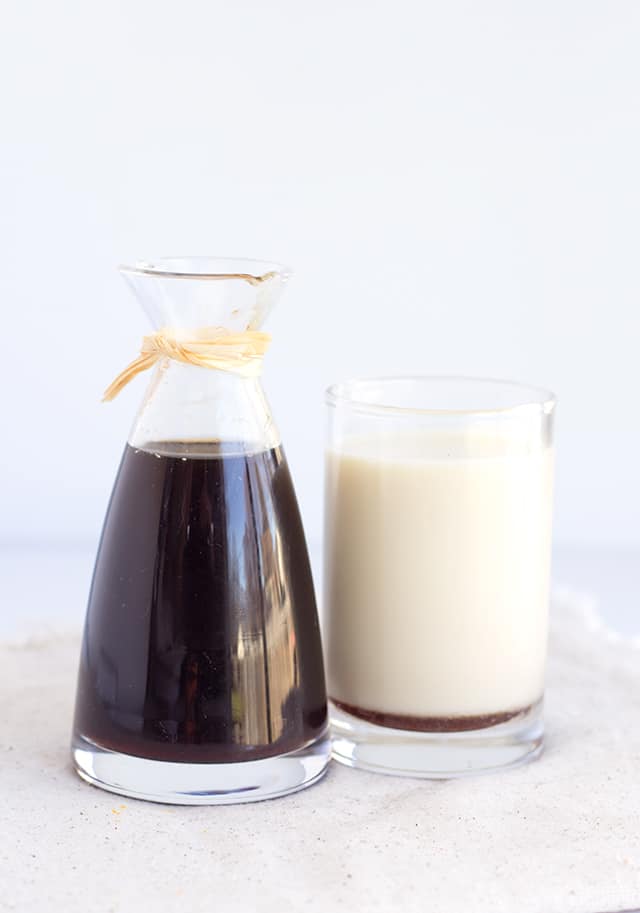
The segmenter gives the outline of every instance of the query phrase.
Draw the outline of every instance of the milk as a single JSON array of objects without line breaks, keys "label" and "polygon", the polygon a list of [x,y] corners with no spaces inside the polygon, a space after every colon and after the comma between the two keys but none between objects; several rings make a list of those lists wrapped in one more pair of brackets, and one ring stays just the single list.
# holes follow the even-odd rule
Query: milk
[{"label": "milk", "polygon": [[485,715],[520,710],[536,702],[543,694],[548,615],[552,490],[552,450],[528,434],[469,430],[424,432],[343,439],[340,452],[326,453],[325,634],[329,694],[333,699],[364,710],[425,718]]}]

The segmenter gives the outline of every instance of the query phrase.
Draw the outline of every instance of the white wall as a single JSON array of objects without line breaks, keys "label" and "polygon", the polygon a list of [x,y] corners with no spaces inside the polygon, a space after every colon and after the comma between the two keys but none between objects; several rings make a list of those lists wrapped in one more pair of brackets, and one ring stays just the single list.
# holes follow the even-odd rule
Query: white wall
[{"label": "white wall", "polygon": [[167,254],[209,253],[282,259],[298,272],[270,325],[275,338],[264,376],[298,485],[311,539],[320,537],[322,388],[345,375],[402,372],[458,372],[510,377],[549,386],[559,393],[557,539],[562,542],[640,545],[639,295],[640,203],[640,5],[635,0],[496,2],[234,0],[112,0],[108,3],[23,1],[5,6],[0,37],[2,168],[0,194],[0,291],[3,319],[0,537],[39,539],[96,536],[124,438],[144,386],[139,379],[112,405],[99,405],[101,390],[135,353],[146,323],[114,269],[120,260]]}]

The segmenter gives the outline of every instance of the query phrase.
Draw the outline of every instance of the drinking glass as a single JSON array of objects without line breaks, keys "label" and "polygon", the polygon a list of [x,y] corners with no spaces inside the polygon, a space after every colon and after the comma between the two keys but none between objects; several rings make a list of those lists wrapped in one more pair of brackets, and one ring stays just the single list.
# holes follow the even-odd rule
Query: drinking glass
[{"label": "drinking glass", "polygon": [[324,593],[326,662],[335,759],[348,765],[392,774],[444,778],[512,765],[539,756],[543,740],[543,694],[547,642],[552,509],[554,395],[546,391],[505,381],[446,377],[391,377],[340,382],[327,391],[326,511]]}]

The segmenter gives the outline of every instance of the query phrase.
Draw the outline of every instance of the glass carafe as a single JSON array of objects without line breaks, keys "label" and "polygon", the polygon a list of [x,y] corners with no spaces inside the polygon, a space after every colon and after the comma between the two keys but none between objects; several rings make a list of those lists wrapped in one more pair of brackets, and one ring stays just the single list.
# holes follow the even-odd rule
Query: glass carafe
[{"label": "glass carafe", "polygon": [[[72,754],[77,773],[93,784],[121,794],[158,801],[192,804],[246,801],[280,796],[311,784],[324,773],[330,753],[322,653],[312,578],[296,497],[278,433],[258,378],[184,363],[167,357],[158,361],[126,446],[105,519],[90,593],[79,671]],[[169,327],[177,335],[214,327],[237,333],[260,328],[288,276],[277,264],[195,258],[162,260],[123,268],[124,275],[157,330]]]}]

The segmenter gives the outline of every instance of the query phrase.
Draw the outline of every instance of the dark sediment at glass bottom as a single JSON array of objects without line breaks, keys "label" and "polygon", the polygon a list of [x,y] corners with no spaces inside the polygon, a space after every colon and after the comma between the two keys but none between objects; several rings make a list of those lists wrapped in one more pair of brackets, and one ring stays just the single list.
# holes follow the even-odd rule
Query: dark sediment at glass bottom
[{"label": "dark sediment at glass bottom", "polygon": [[382,727],[426,733],[459,732],[483,729],[501,724],[530,711],[533,705],[517,710],[481,715],[434,717],[424,717],[393,714],[361,708],[330,698],[334,705],[339,709],[353,716]]},{"label": "dark sediment at glass bottom", "polygon": [[154,760],[210,763],[256,760],[299,749],[324,733],[327,723],[326,691],[313,585],[301,521],[287,463],[280,448],[250,454],[228,444],[158,442],[139,450],[127,445],[107,513],[90,596],[80,665],[74,733],[108,749]]}]

